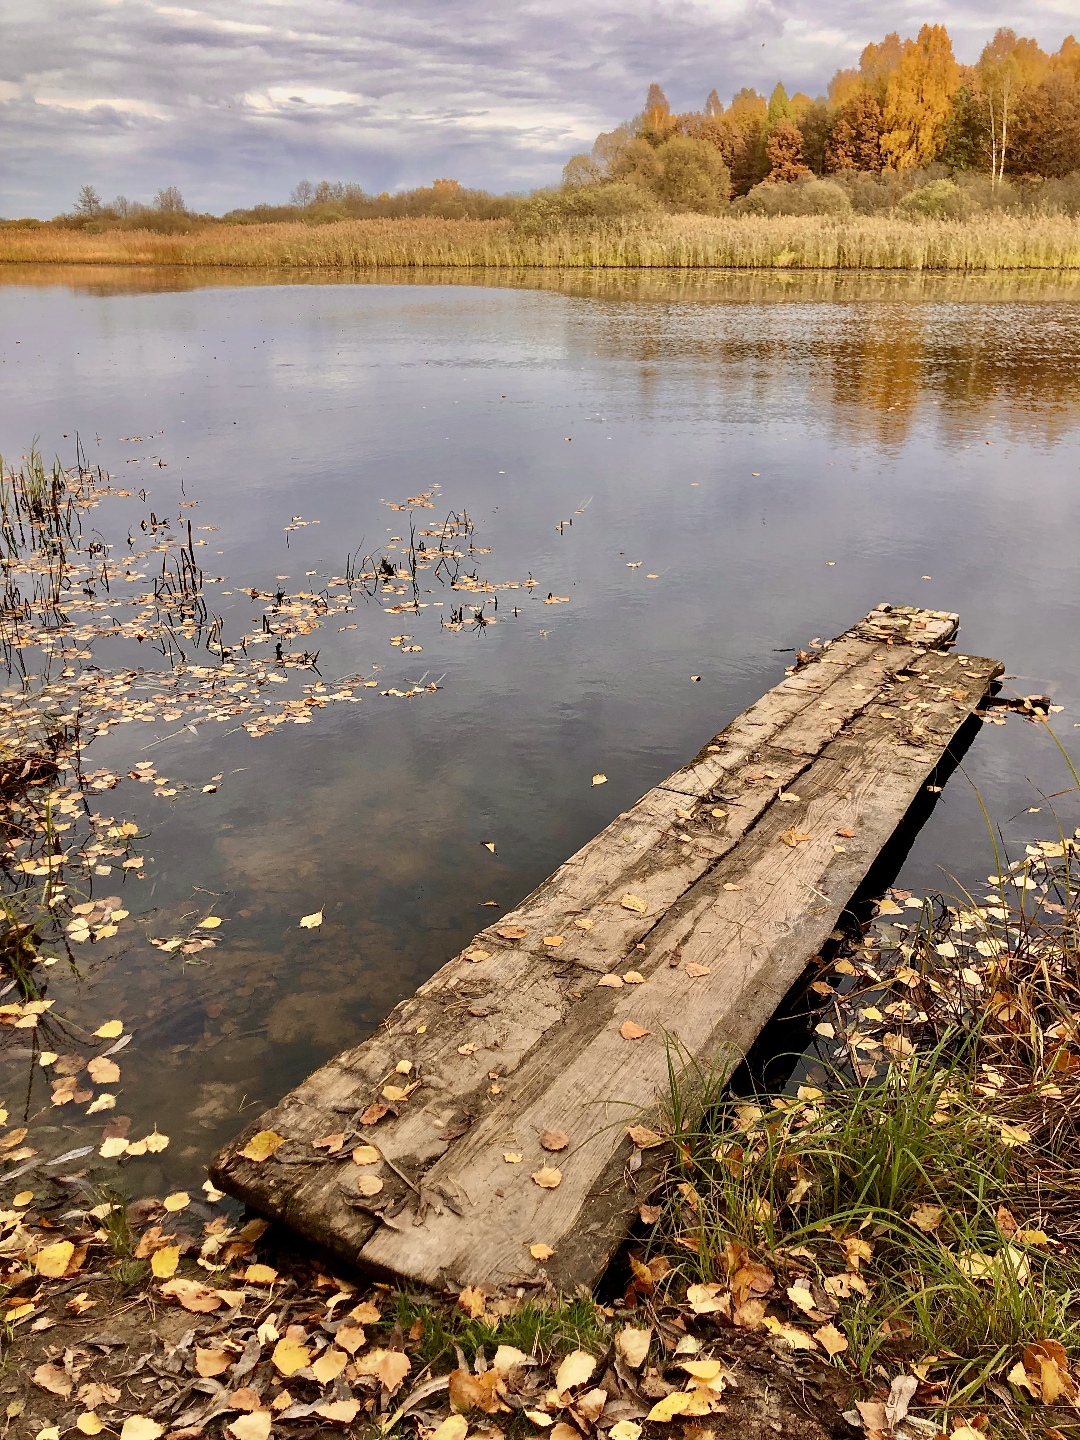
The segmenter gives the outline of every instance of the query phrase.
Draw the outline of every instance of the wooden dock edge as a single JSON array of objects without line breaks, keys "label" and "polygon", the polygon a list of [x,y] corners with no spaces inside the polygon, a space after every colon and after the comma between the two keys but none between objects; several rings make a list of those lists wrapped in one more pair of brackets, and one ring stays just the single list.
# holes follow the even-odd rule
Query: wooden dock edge
[{"label": "wooden dock edge", "polygon": [[[790,987],[810,964],[882,850],[1003,669],[999,661],[946,653],[959,628],[954,614],[884,605],[814,654],[708,743],[691,762],[644,796],[399,1005],[371,1037],[323,1066],[217,1154],[209,1172],[217,1185],[354,1266],[393,1279],[495,1288],[551,1283],[566,1290],[596,1282],[646,1194],[663,1152],[647,1149],[635,1169],[628,1125],[657,1122],[673,1049],[690,1067],[732,1066],[746,1052]],[[534,1245],[551,1248],[546,1262],[532,1254]]]}]

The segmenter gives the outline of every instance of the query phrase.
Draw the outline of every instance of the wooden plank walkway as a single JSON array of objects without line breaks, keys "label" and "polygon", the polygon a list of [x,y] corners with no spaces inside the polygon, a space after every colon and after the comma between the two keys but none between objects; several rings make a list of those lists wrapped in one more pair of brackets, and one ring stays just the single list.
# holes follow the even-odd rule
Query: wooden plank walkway
[{"label": "wooden plank walkway", "polygon": [[[735,1064],[815,956],[872,864],[1002,667],[996,660],[944,653],[959,628],[956,615],[882,605],[745,711],[684,767],[638,801],[394,1010],[375,1035],[322,1067],[216,1156],[210,1173],[219,1186],[364,1270],[434,1285],[520,1286],[548,1278],[561,1289],[596,1282],[628,1228],[659,1151],[634,1173],[626,1126],[653,1121],[666,1086],[669,1044],[706,1069]],[[258,1131],[284,1138],[269,1159],[251,1160],[242,1153]],[[544,1131],[561,1131],[569,1141],[558,1153],[543,1148]],[[544,1170],[560,1173],[556,1189],[535,1183]],[[552,1247],[546,1265],[529,1253],[535,1243]]]}]

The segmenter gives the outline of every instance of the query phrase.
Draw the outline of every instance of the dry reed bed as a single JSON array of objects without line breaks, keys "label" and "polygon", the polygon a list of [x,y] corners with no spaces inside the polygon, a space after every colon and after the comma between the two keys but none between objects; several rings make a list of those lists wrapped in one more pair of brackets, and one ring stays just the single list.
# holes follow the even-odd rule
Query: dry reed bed
[{"label": "dry reed bed", "polygon": [[1064,217],[991,217],[969,222],[903,220],[872,217],[714,217],[681,214],[652,223],[533,237],[517,234],[511,222],[430,219],[344,221],[317,227],[296,223],[246,227],[218,225],[190,235],[161,235],[150,232],[116,231],[95,235],[63,230],[0,230],[0,263],[203,266],[309,270],[441,267],[484,268],[705,268],[1001,271],[1080,269],[1080,220]]}]

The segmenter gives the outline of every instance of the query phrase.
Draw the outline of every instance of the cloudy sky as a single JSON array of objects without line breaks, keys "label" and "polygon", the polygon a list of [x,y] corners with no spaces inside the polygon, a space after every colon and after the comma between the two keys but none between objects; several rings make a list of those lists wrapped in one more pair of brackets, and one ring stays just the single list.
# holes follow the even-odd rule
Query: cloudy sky
[{"label": "cloudy sky", "polygon": [[193,207],[217,210],[261,200],[282,201],[300,177],[352,179],[373,191],[411,186],[445,175],[489,189],[525,189],[556,180],[566,157],[639,108],[649,81],[659,79],[676,108],[699,107],[713,85],[725,99],[744,84],[768,91],[781,76],[789,88],[819,93],[837,66],[854,63],[863,44],[893,28],[912,35],[924,19],[948,24],[959,59],[972,61],[998,24],[1007,24],[1053,48],[1080,23],[1075,0],[951,0],[929,7],[902,0],[723,0],[410,0],[198,0],[189,5],[148,0],[4,0],[0,29],[0,216],[50,215],[70,206],[80,183],[93,183],[103,195],[148,199],[159,186],[176,184]]}]

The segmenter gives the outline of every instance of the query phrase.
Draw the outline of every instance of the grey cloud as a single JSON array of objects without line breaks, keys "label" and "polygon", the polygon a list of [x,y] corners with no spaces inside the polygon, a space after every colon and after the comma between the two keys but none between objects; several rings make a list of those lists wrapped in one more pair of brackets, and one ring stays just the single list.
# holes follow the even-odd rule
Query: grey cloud
[{"label": "grey cloud", "polygon": [[[397,0],[241,0],[154,4],[135,0],[7,0],[0,60],[0,214],[50,214],[69,205],[80,183],[144,198],[162,184],[178,184],[191,204],[210,209],[283,198],[300,176],[355,179],[372,191],[428,182],[441,173],[493,189],[523,189],[556,180],[568,155],[639,108],[649,81],[660,79],[676,107],[699,105],[713,85],[725,96],[746,83],[767,91],[781,76],[790,87],[819,92],[836,66],[854,61],[863,44],[894,28],[911,34],[921,21],[913,5],[887,0],[869,18],[864,3],[838,0],[826,10],[809,0],[597,0],[589,7],[566,0],[493,6],[489,0]],[[1073,0],[948,0],[932,16],[948,24],[961,59],[973,59],[998,24],[1011,24],[1054,48],[1076,23]]]}]

